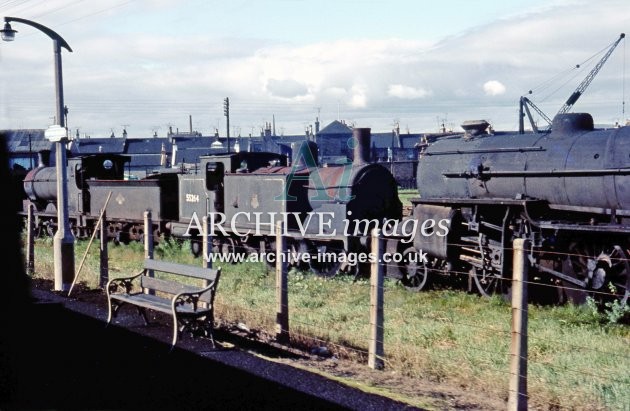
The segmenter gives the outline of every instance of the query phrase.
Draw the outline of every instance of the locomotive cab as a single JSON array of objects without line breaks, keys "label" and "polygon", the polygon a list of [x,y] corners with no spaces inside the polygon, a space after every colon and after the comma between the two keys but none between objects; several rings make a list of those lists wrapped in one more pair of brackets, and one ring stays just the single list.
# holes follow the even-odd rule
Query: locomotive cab
[{"label": "locomotive cab", "polygon": [[[179,215],[178,222],[171,224],[173,232],[179,237],[188,231],[188,227],[195,215],[200,222],[202,217],[211,213],[225,213],[229,219],[230,210],[226,210],[225,198],[232,195],[232,185],[237,184],[234,188],[238,191],[244,190],[248,186],[237,181],[239,176],[249,175],[272,164],[287,165],[287,160],[286,156],[274,153],[240,152],[200,157],[198,172],[179,175]],[[233,212],[243,211],[240,209]]]},{"label": "locomotive cab", "polygon": [[[88,213],[90,209],[90,196],[87,182],[91,180],[123,180],[125,164],[130,160],[128,156],[113,154],[95,154],[81,157],[68,158],[67,166],[68,182],[68,205],[70,213]],[[24,179],[24,190],[29,200],[34,204],[38,210],[56,211],[57,185],[56,166],[51,167],[39,167],[30,171]]]}]

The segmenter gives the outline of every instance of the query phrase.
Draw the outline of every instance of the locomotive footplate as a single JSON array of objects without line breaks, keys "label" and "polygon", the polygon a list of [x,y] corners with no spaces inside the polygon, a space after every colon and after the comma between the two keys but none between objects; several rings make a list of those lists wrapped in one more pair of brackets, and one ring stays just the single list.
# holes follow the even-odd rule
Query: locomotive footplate
[{"label": "locomotive footplate", "polygon": [[585,223],[581,224],[571,223],[564,223],[549,221],[533,221],[535,226],[541,229],[546,229],[564,231],[573,231],[595,233],[625,234],[627,234],[630,230],[630,226],[625,225],[601,223],[593,224]]}]

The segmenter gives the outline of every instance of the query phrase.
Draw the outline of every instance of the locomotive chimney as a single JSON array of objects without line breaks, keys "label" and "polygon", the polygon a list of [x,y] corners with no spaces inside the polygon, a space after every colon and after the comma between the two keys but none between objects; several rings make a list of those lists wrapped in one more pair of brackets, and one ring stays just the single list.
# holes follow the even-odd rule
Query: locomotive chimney
[{"label": "locomotive chimney", "polygon": [[370,152],[371,132],[371,128],[354,128],[353,131],[352,141],[353,145],[353,165],[362,165],[366,164],[370,162]]},{"label": "locomotive chimney", "polygon": [[37,153],[37,158],[38,162],[37,167],[46,167],[50,166],[50,157],[51,153],[50,150],[42,150]]}]

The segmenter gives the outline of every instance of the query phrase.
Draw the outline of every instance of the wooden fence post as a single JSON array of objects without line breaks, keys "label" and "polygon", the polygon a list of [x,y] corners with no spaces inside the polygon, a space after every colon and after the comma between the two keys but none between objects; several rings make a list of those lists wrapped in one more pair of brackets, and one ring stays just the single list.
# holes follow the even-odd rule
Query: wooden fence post
[{"label": "wooden fence post", "polygon": [[103,208],[102,213],[100,229],[100,268],[99,287],[101,288],[105,287],[109,279],[108,262],[108,240],[107,229],[106,216],[106,212]]},{"label": "wooden fence post", "polygon": [[35,235],[34,212],[34,205],[30,202],[27,209],[27,242],[26,265],[26,272],[29,276],[34,274],[34,247]]},{"label": "wooden fence post", "polygon": [[[208,219],[207,215],[202,217],[202,228],[203,232],[199,235],[202,235],[202,266],[206,268],[212,268],[213,266],[211,257],[212,249],[212,239],[209,228],[208,223]],[[202,287],[207,287],[209,284],[209,280],[203,280]],[[203,306],[207,307],[209,303],[202,302]],[[211,320],[214,321],[214,319]]]},{"label": "wooden fence post", "polygon": [[368,357],[368,366],[373,369],[384,369],[384,343],[383,345],[384,332],[383,321],[384,323],[383,306],[384,299],[383,280],[383,265],[382,260],[384,247],[380,229],[374,228],[371,233],[371,253],[377,257],[371,265],[370,292],[370,335]]},{"label": "wooden fence post", "polygon": [[202,263],[205,268],[212,268],[212,261],[210,257],[212,250],[212,238],[210,234],[208,223],[208,217],[203,215],[202,220],[202,225],[203,233],[200,234],[203,236],[202,241],[202,245],[203,261]]},{"label": "wooden fence post", "polygon": [[527,256],[530,245],[529,240],[521,239],[516,239],[513,243],[514,254],[513,259],[512,298],[512,318],[510,376],[508,404],[508,411],[524,411],[528,409],[527,384],[527,340],[528,316],[527,287],[529,262]]},{"label": "wooden fence post", "polygon": [[[152,215],[150,210],[144,211],[144,255],[145,259],[153,259],[154,255],[154,246],[152,224]],[[147,275],[150,277],[154,277],[154,270],[147,270]],[[154,290],[145,289],[144,292],[148,294],[155,294]]]},{"label": "wooden fence post", "polygon": [[279,221],[276,225],[276,251],[275,255],[276,259],[276,340],[281,343],[285,343],[289,342],[289,319],[288,296],[288,270],[286,246],[286,238],[282,236],[283,230],[283,223]]}]

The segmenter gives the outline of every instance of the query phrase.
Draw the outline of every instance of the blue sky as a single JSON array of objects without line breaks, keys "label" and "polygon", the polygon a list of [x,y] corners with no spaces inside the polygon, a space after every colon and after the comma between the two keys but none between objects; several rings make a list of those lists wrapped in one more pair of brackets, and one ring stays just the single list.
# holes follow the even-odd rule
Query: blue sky
[{"label": "blue sky", "polygon": [[[529,97],[551,117],[593,66],[582,64],[581,70],[569,70],[605,48],[630,27],[630,6],[622,0],[482,1],[341,0],[331,1],[282,0],[188,1],[156,0],[0,0],[0,14],[30,19],[50,27],[66,38],[74,53],[63,52],[64,92],[69,111],[68,124],[73,132],[96,137],[121,134],[124,125],[132,137],[147,137],[155,132],[165,136],[168,127],[188,130],[188,115],[193,116],[193,128],[207,135],[218,129],[224,136],[223,98],[231,98],[231,135],[257,134],[265,123],[275,119],[277,133],[300,134],[319,117],[324,125],[336,119],[378,131],[389,131],[397,122],[404,132],[435,132],[441,122],[456,130],[464,120],[487,119],[497,129],[516,128],[519,96],[563,72],[557,82]],[[54,121],[54,91],[51,42],[44,34],[17,23],[13,28],[19,31],[13,43],[0,42],[0,128],[45,128]],[[630,114],[621,107],[627,93],[627,47],[621,43],[573,110],[592,112],[597,123],[625,122]]]}]

